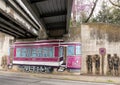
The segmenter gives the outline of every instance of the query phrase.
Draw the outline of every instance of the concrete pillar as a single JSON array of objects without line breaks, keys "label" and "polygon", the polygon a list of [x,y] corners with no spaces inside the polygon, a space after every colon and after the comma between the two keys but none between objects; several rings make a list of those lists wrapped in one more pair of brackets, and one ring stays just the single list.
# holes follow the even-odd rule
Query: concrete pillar
[{"label": "concrete pillar", "polygon": [[102,75],[102,56],[100,56],[100,75]]},{"label": "concrete pillar", "polygon": [[104,56],[104,75],[107,75],[107,56]]},{"label": "concrete pillar", "polygon": [[81,70],[81,74],[86,74],[87,72],[86,67],[87,69],[86,64],[86,57],[83,53],[82,55],[82,59]]},{"label": "concrete pillar", "polygon": [[95,63],[93,61],[93,75],[95,75]]}]

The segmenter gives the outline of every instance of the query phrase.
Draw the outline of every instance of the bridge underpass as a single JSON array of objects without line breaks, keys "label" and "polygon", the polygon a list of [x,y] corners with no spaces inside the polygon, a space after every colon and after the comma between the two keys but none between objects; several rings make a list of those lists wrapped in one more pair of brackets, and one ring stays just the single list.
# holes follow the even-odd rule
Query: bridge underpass
[{"label": "bridge underpass", "polygon": [[45,33],[44,35],[47,35],[49,39],[49,37],[55,38],[59,38],[64,36],[64,34],[67,34],[69,29],[69,25],[71,13],[72,5],[73,0],[1,0],[0,3],[1,4],[0,9],[0,31],[4,33],[8,34],[16,38],[17,39],[35,38],[37,38],[41,37],[40,34],[40,33],[46,32]]}]

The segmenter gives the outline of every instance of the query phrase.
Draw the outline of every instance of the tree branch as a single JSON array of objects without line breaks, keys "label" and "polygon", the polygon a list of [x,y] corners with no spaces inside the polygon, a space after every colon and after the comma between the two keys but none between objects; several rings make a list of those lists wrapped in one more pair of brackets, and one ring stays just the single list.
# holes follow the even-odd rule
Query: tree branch
[{"label": "tree branch", "polygon": [[115,6],[120,8],[120,5],[114,3],[110,0],[109,1],[110,3]]},{"label": "tree branch", "polygon": [[96,0],[94,3],[94,5],[92,9],[90,15],[89,13],[89,17],[86,19],[85,23],[87,23],[91,17],[93,13],[95,8],[98,1],[99,0]]}]

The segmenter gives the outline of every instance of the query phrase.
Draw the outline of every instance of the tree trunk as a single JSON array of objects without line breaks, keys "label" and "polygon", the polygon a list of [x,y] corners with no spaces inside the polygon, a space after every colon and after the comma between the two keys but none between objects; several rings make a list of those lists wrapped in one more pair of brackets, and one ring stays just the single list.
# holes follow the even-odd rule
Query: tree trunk
[{"label": "tree trunk", "polygon": [[86,24],[88,22],[91,17],[93,13],[95,8],[98,1],[99,0],[96,0],[94,3],[94,5],[91,11],[91,12],[85,22]]}]

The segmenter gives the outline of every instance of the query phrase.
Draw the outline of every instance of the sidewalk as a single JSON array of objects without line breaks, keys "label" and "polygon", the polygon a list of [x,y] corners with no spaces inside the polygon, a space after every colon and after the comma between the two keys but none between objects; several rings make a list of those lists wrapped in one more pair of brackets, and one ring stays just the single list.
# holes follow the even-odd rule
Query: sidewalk
[{"label": "sidewalk", "polygon": [[3,71],[0,71],[0,75],[11,76],[12,75],[13,76],[23,78],[21,77],[30,78],[34,77],[39,78],[51,78],[55,79],[70,80],[80,81],[95,82],[99,82],[102,83],[100,82],[109,83],[117,83],[115,84],[120,85],[120,77],[110,76],[94,76],[80,75],[69,75],[57,74],[53,74],[39,73],[40,74],[36,73],[32,73],[18,72]]}]

